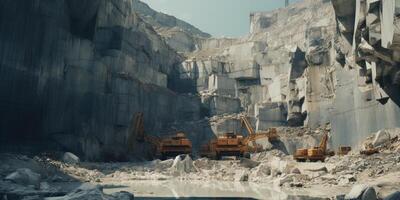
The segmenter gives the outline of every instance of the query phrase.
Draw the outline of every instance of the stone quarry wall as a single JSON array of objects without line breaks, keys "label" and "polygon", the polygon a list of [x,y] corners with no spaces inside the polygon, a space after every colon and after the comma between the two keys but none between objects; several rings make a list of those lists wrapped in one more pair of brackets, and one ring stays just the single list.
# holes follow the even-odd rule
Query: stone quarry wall
[{"label": "stone quarry wall", "polygon": [[[271,127],[288,125],[295,126],[308,126],[315,127],[330,121],[329,112],[324,112],[332,107],[334,92],[334,56],[333,45],[336,26],[335,28],[334,10],[329,1],[315,1],[307,0],[290,6],[270,12],[262,12],[252,13],[250,17],[251,23],[250,34],[241,38],[213,38],[205,40],[199,45],[199,49],[189,54],[187,59],[180,67],[180,72],[188,82],[192,83],[191,92],[198,92],[207,94],[212,93],[216,95],[227,95],[226,91],[231,91],[228,96],[240,99],[241,107],[237,112],[243,111],[254,121],[254,125],[257,130],[264,130]],[[206,83],[212,83],[216,76],[225,77],[224,84],[220,84],[219,88]],[[226,87],[230,85],[235,87]]]},{"label": "stone quarry wall", "polygon": [[350,144],[355,144],[367,136],[380,129],[398,127],[400,126],[400,92],[400,87],[399,78],[400,73],[399,62],[399,50],[400,31],[399,26],[400,2],[393,0],[366,1],[362,0],[352,1],[332,0],[336,15],[338,35],[335,45],[337,60],[340,64],[336,68],[337,80],[336,97],[334,103],[334,110],[332,113],[332,128],[335,133],[334,142],[337,144],[343,143]]},{"label": "stone quarry wall", "polygon": [[[332,124],[333,145],[355,145],[363,138],[380,129],[400,126],[399,109],[399,84],[398,21],[399,3],[393,0],[387,1],[375,1],[305,0],[271,12],[257,12],[250,15],[251,25],[250,34],[244,37],[235,39],[221,38],[214,38],[203,41],[198,50],[189,54],[189,58],[181,65],[180,70],[187,80],[192,80],[192,92],[198,92],[202,94],[227,95],[226,91],[231,91],[227,96],[240,99],[241,107],[237,112],[244,111],[250,116],[257,130],[263,130],[275,126],[302,126],[317,127],[328,123]],[[213,129],[216,133],[229,132],[234,126],[219,126]],[[219,88],[213,85],[216,76],[228,78]],[[225,86],[233,81],[236,82],[234,88]],[[231,124],[234,119],[226,118],[226,124]],[[221,118],[219,124],[225,124]]]},{"label": "stone quarry wall", "polygon": [[12,150],[49,148],[73,151],[84,155],[86,159],[110,159],[121,160],[128,156],[143,153],[144,146],[135,144],[133,153],[128,151],[127,139],[133,130],[132,123],[133,116],[137,111],[145,112],[145,132],[158,135],[177,130],[185,131],[197,147],[215,135],[231,132],[243,133],[238,115],[245,112],[257,131],[277,126],[303,126],[316,127],[331,122],[334,145],[355,145],[364,137],[379,129],[400,126],[399,64],[399,28],[398,22],[399,4],[395,0],[382,1],[306,0],[272,12],[258,12],[250,15],[251,27],[250,34],[241,38],[211,38],[206,34],[174,18],[152,10],[146,5],[136,0],[41,0],[35,1],[13,0],[2,0],[0,4],[0,140],[2,150]]},{"label": "stone quarry wall", "polygon": [[135,112],[141,111],[145,113],[145,123],[146,131],[156,135],[169,128],[168,123],[185,120],[196,120],[200,118],[200,98],[191,96],[179,95],[167,88],[169,79],[175,65],[181,62],[179,57],[152,28],[133,12],[132,0],[42,0],[36,1],[14,0],[5,0],[0,2],[0,141],[2,150],[12,150],[49,148],[68,150],[84,155],[86,159],[122,159],[129,155],[126,138],[132,129],[132,119]]}]

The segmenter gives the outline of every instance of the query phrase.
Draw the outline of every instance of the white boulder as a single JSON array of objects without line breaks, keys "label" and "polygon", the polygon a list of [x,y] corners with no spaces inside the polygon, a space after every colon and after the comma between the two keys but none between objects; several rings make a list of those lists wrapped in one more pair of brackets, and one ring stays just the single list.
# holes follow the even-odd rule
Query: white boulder
[{"label": "white boulder", "polygon": [[62,157],[63,162],[70,164],[78,164],[80,161],[79,157],[70,152],[66,152],[65,154],[64,152],[63,159]]}]

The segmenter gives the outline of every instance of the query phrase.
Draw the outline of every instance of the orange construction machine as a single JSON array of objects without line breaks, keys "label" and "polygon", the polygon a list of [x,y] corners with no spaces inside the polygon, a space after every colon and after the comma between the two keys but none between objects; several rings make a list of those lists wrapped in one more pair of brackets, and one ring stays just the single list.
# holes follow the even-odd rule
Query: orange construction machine
[{"label": "orange construction machine", "polygon": [[143,113],[139,112],[140,113],[136,113],[134,120],[134,133],[138,142],[147,142],[153,145],[155,151],[155,155],[160,158],[164,159],[168,157],[174,157],[181,154],[192,154],[192,144],[190,140],[186,136],[184,132],[179,132],[174,135],[163,138],[146,134],[144,132],[144,120]]},{"label": "orange construction machine", "polygon": [[276,129],[270,129],[270,131],[259,133],[255,133],[254,130],[249,122],[246,117],[242,116],[241,119],[242,127],[245,126],[248,132],[247,138],[242,135],[237,134],[233,133],[226,133],[216,139],[212,140],[207,144],[202,146],[199,156],[206,157],[220,160],[224,156],[228,156],[243,157],[250,158],[250,153],[258,152],[262,150],[262,146],[256,143],[256,139],[267,138],[271,141],[277,140],[280,137],[278,137]]},{"label": "orange construction machine", "polygon": [[334,154],[334,152],[332,151],[328,151],[327,149],[328,137],[328,133],[325,133],[321,141],[319,146],[308,149],[297,149],[294,156],[293,156],[296,161],[301,162],[310,161],[314,162],[316,161],[320,161],[324,162],[327,155],[328,156],[333,156]]}]

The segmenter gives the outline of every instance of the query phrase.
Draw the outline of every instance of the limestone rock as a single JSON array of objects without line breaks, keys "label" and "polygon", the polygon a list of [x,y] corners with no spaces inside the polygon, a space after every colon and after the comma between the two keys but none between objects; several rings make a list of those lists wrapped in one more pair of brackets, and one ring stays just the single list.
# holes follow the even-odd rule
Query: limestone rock
[{"label": "limestone rock", "polygon": [[78,164],[80,161],[79,157],[72,153],[68,152],[65,152],[67,153],[64,153],[63,158],[62,157],[63,162],[70,164]]},{"label": "limestone rock", "polygon": [[400,191],[397,191],[393,193],[384,198],[384,200],[396,200],[400,199]]},{"label": "limestone rock", "polygon": [[284,176],[279,178],[275,180],[274,181],[274,185],[281,186],[285,184],[289,184],[294,181],[294,176],[290,175],[286,175]]},{"label": "limestone rock", "polygon": [[386,143],[390,141],[390,134],[384,130],[382,130],[378,131],[375,135],[375,137],[372,143],[374,147],[376,147]]},{"label": "limestone rock", "polygon": [[26,186],[32,185],[36,188],[40,188],[41,176],[40,174],[36,173],[29,169],[25,168],[20,168],[22,169],[18,169],[14,172],[6,176],[5,180],[11,181],[18,184]]},{"label": "limestone rock", "polygon": [[247,168],[254,168],[260,165],[260,162],[257,162],[250,159],[245,158],[241,158],[240,161],[240,165]]},{"label": "limestone rock", "polygon": [[61,198],[64,200],[107,200],[106,196],[103,194],[103,190],[102,187],[89,184],[85,183],[86,184],[83,184],[79,187],[70,193]]},{"label": "limestone rock", "polygon": [[134,200],[134,195],[130,193],[125,191],[121,191],[121,192],[114,193],[110,195],[110,196],[116,200]]},{"label": "limestone rock", "polygon": [[353,200],[354,199],[359,199],[362,195],[364,192],[365,191],[368,189],[368,185],[360,184],[356,185],[354,185],[351,190],[345,197],[345,199]]},{"label": "limestone rock", "polygon": [[[178,155],[174,160],[172,165],[170,169],[175,173],[185,173],[196,172],[198,171],[196,167],[194,166],[193,161],[189,155]],[[181,156],[185,156],[186,157],[182,160]]]},{"label": "limestone rock", "polygon": [[255,168],[254,167],[254,172],[257,177],[262,176],[267,176],[271,175],[271,167],[268,165],[264,163],[262,163],[259,165]]},{"label": "limestone rock", "polygon": [[239,172],[236,172],[234,179],[236,181],[243,182],[247,182],[249,179],[249,174],[245,171],[240,170]]},{"label": "limestone rock", "polygon": [[368,187],[364,192],[362,195],[361,200],[377,200],[378,198],[377,199],[377,194],[374,188],[372,187]]},{"label": "limestone rock", "polygon": [[297,168],[293,168],[291,171],[292,174],[301,174],[300,170]]}]

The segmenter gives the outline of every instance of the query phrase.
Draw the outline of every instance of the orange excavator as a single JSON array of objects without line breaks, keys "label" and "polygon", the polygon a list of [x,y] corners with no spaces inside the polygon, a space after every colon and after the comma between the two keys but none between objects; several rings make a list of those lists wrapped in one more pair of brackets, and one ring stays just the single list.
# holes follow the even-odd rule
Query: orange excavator
[{"label": "orange excavator", "polygon": [[[186,136],[184,132],[178,132],[174,135],[163,138],[146,134],[144,132],[144,120],[143,113],[137,112],[133,121],[133,126],[135,127],[134,132],[135,137],[138,142],[146,142],[151,143],[154,149],[156,157],[163,159],[170,157],[174,157],[181,154],[192,154],[192,143]],[[130,142],[129,146],[133,146],[132,142]]]},{"label": "orange excavator", "polygon": [[[273,141],[279,139],[276,129],[271,129],[266,132],[256,133],[249,122],[246,117],[242,116],[241,119],[242,126],[246,127],[249,136],[245,137],[243,135],[232,133],[226,133],[216,139],[212,140],[207,144],[202,146],[200,153],[200,156],[207,157],[219,160],[224,156],[228,156],[243,157],[250,158],[250,153],[258,152],[262,150],[262,146],[256,143],[256,139],[266,138],[270,141]],[[249,145],[251,142],[251,146]]]},{"label": "orange excavator", "polygon": [[304,162],[308,160],[313,162],[317,161],[321,161],[324,162],[326,157],[329,156],[333,156],[334,154],[334,152],[332,151],[328,151],[327,149],[327,145],[329,137],[328,138],[328,133],[325,133],[323,136],[319,146],[308,149],[297,149],[294,156],[293,156],[296,161],[300,162]]}]

